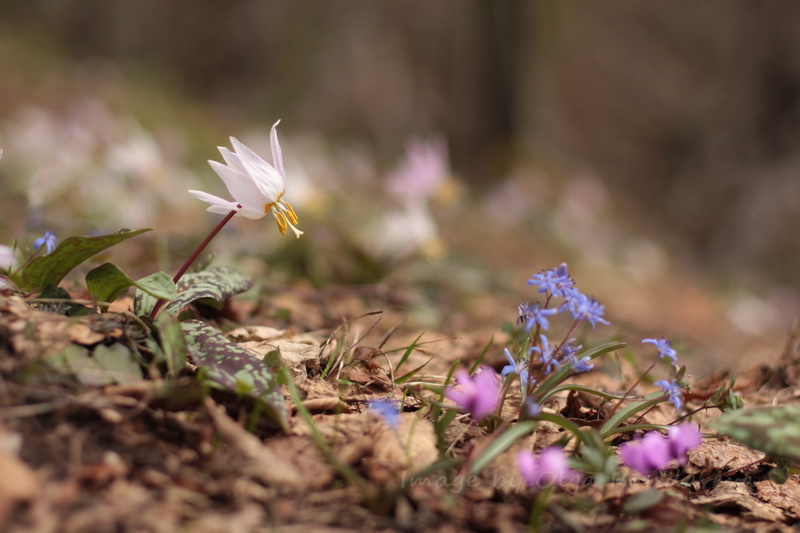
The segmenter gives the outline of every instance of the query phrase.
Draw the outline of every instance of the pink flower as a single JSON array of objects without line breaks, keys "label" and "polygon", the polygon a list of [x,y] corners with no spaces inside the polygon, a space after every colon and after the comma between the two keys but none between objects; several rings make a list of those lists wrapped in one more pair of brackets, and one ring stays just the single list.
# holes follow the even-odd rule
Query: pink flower
[{"label": "pink flower", "polygon": [[619,450],[622,462],[627,466],[646,476],[651,474],[656,471],[665,468],[673,458],[671,453],[669,441],[658,432],[653,431],[646,434],[643,438],[625,443],[619,446]]},{"label": "pink flower", "polygon": [[388,176],[388,191],[408,198],[429,198],[441,187],[450,174],[446,142],[442,139],[424,140],[417,139],[409,142],[406,148],[406,157],[401,166]]},{"label": "pink flower", "polygon": [[668,435],[673,455],[680,465],[685,465],[688,451],[696,448],[701,445],[702,438],[697,426],[687,423],[677,426],[672,426],[669,428]]},{"label": "pink flower", "polygon": [[648,432],[643,438],[625,443],[619,446],[621,461],[627,466],[646,476],[667,467],[673,459],[681,465],[685,464],[688,451],[698,447],[701,443],[701,436],[697,428],[691,424],[670,427],[667,438],[655,431]]},{"label": "pink flower", "polygon": [[568,461],[562,448],[553,446],[546,449],[537,457],[529,450],[521,450],[517,456],[517,464],[520,474],[529,486],[535,486],[539,488],[545,488],[552,485],[562,485],[566,483],[579,483],[582,477],[580,473],[569,468]]},{"label": "pink flower", "polygon": [[469,376],[466,370],[460,369],[455,373],[457,385],[448,387],[445,392],[445,396],[456,404],[463,410],[469,412],[475,420],[481,420],[494,411],[498,405],[500,390],[500,383],[494,371],[490,368],[483,366],[473,376]]}]

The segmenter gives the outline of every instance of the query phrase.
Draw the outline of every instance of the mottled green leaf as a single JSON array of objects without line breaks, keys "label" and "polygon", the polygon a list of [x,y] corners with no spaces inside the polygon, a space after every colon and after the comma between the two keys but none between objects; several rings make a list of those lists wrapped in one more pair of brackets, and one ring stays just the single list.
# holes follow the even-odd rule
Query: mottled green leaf
[{"label": "mottled green leaf", "polygon": [[88,272],[86,278],[87,287],[93,299],[100,302],[113,302],[129,288],[133,286],[158,299],[173,300],[177,295],[177,287],[166,272],[157,272],[138,280],[133,280],[112,263],[106,263]]},{"label": "mottled green leaf", "polygon": [[790,461],[800,464],[800,406],[781,406],[779,407],[761,407],[729,411],[710,423],[711,427],[721,433],[725,434],[751,448],[765,452],[772,458],[781,461]]},{"label": "mottled green leaf", "polygon": [[80,236],[70,237],[61,242],[54,251],[49,254],[37,257],[25,267],[19,279],[19,284],[23,289],[41,291],[47,284],[57,286],[69,272],[88,259],[112,246],[145,232],[150,231],[149,229],[134,230],[121,230],[117,233],[100,236]]},{"label": "mottled green leaf", "polygon": [[268,415],[282,427],[286,425],[286,413],[284,401],[280,391],[277,378],[269,366],[239,345],[228,340],[221,332],[201,321],[189,320],[181,324],[191,356],[197,365],[205,368],[211,381],[225,389],[261,400],[266,406]]},{"label": "mottled green leaf", "polygon": [[[218,306],[233,296],[246,291],[252,286],[253,282],[234,269],[226,266],[219,266],[203,271],[184,275],[178,284],[178,295],[164,308],[164,312],[175,315],[192,302],[201,301],[205,303]],[[135,304],[135,310],[138,315],[149,314],[155,304],[155,299],[137,290]]]}]

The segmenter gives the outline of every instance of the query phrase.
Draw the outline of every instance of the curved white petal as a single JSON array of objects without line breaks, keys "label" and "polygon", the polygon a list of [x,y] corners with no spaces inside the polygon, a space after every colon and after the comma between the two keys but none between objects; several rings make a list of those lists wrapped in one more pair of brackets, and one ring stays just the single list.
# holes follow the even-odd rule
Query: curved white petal
[{"label": "curved white petal", "polygon": [[[222,147],[217,147],[220,152],[227,165],[233,169],[246,174],[246,170],[240,160],[239,156],[232,152],[228,148]],[[232,141],[235,138],[231,137]]]},{"label": "curved white petal", "polygon": [[259,207],[263,210],[263,206],[273,202],[274,200],[264,195],[262,190],[252,178],[248,175],[240,172],[215,161],[209,161],[209,163],[225,184],[229,192],[234,199],[245,207],[252,209]]},{"label": "curved white petal", "polygon": [[227,209],[226,213],[231,210],[238,209],[238,203],[229,201],[214,195],[198,190],[189,190],[188,192],[195,198],[208,203],[214,206],[219,206]]},{"label": "curved white petal", "polygon": [[284,180],[286,176],[282,158],[282,152],[277,134],[277,127],[281,121],[279,120],[271,127],[270,140],[271,149],[272,151],[273,165]]},{"label": "curved white petal", "polygon": [[247,173],[257,185],[265,196],[269,197],[274,201],[285,192],[285,188],[283,176],[273,167],[254,152],[236,139],[232,139],[235,150],[245,168]]}]

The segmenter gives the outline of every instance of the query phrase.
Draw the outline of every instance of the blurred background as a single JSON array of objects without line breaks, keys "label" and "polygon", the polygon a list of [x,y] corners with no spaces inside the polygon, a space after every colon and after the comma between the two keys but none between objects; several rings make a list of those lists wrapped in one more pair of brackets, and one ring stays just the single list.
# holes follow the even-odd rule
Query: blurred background
[{"label": "blurred background", "polygon": [[289,179],[287,197],[299,213],[303,239],[281,238],[266,220],[229,225],[214,251],[260,273],[269,265],[271,283],[303,283],[313,287],[374,284],[421,292],[438,302],[437,313],[419,318],[422,325],[491,328],[514,317],[514,304],[535,297],[525,281],[529,275],[567,260],[581,288],[604,302],[608,317],[629,333],[672,338],[707,369],[722,363],[768,361],[780,354],[786,333],[800,314],[800,6],[791,2],[642,2],[631,0],[604,2],[417,0],[299,2],[243,0],[204,3],[187,0],[5,0],[0,7],[0,179],[0,243],[18,241],[22,250],[46,229],[60,237],[150,226],[158,228],[131,252],[127,271],[145,276],[154,265],[172,271],[217,219],[184,191],[194,187],[224,196],[224,188],[207,164],[232,134],[269,159],[269,129],[277,119]]}]

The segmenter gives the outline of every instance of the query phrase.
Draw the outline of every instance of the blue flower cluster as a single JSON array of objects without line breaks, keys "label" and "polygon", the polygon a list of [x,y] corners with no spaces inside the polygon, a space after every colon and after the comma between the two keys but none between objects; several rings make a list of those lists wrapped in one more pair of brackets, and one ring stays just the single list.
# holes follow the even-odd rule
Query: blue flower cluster
[{"label": "blue flower cluster", "polygon": [[[560,312],[569,312],[575,321],[588,321],[594,329],[598,323],[609,324],[603,317],[605,307],[592,298],[582,293],[578,290],[568,272],[566,262],[555,268],[542,271],[534,275],[528,280],[528,284],[539,288],[538,292],[545,294],[547,302],[543,308],[539,303],[529,304],[525,303],[518,307],[520,317],[517,324],[524,323],[526,331],[530,331],[535,326],[543,330],[549,329],[548,317]],[[548,309],[547,305],[553,297],[560,297],[563,301],[560,306]]]},{"label": "blue flower cluster", "polygon": [[[542,271],[533,275],[527,284],[538,287],[538,292],[545,294],[545,302],[525,303],[519,305],[517,324],[532,336],[534,328],[539,335],[539,342],[531,338],[536,345],[530,348],[516,359],[507,348],[503,351],[509,364],[502,368],[501,374],[503,378],[513,373],[519,376],[522,389],[526,390],[536,382],[529,378],[529,367],[532,357],[543,364],[542,372],[547,375],[568,365],[574,373],[588,372],[594,367],[588,356],[579,357],[578,353],[583,346],[575,344],[575,339],[567,338],[560,343],[551,343],[546,335],[540,332],[549,330],[550,324],[549,318],[560,313],[570,313],[575,322],[570,332],[582,321],[589,322],[594,328],[598,323],[609,324],[603,317],[604,309],[596,300],[581,293],[568,273],[567,265],[564,263],[555,268]],[[553,298],[558,298],[562,301],[557,306],[549,307]]]}]

